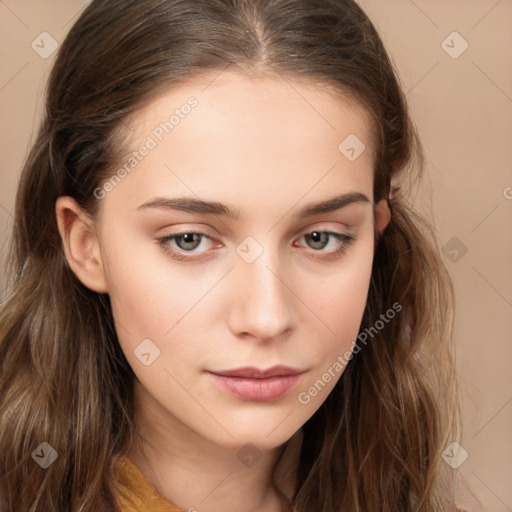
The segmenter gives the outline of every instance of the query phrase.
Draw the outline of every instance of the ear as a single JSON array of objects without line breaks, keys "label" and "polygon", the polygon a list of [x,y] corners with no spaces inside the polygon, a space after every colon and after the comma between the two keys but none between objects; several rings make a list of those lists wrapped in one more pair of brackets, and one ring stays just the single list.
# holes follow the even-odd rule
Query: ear
[{"label": "ear", "polygon": [[389,206],[388,199],[384,198],[379,201],[380,202],[376,205],[374,214],[375,224],[378,237],[383,233],[387,226],[391,218],[391,212]]},{"label": "ear", "polygon": [[56,200],[55,209],[58,227],[62,241],[66,259],[71,269],[82,283],[90,289],[99,293],[107,293],[107,285],[104,273],[99,243],[93,220],[88,214],[84,212],[75,200],[68,196],[61,196]]}]

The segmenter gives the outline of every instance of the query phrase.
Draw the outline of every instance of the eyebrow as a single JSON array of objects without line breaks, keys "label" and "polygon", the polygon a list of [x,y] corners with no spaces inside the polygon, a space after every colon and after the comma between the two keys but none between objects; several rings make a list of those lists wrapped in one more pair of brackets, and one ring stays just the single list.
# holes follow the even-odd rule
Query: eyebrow
[{"label": "eyebrow", "polygon": [[[237,220],[240,215],[240,208],[232,208],[225,204],[219,202],[200,200],[195,198],[183,197],[169,198],[171,197],[156,197],[147,201],[138,207],[137,210],[143,210],[152,208],[176,210],[191,213],[198,213],[219,215]],[[369,198],[361,192],[352,192],[339,195],[323,201],[314,203],[310,203],[303,207],[296,215],[298,218],[302,219],[317,215],[335,211],[354,203],[360,202],[372,204]]]}]

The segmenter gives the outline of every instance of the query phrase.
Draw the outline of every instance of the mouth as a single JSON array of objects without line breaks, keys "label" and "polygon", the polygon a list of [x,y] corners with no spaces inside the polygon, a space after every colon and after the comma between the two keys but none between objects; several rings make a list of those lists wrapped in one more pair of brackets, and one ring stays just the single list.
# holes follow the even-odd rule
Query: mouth
[{"label": "mouth", "polygon": [[262,369],[254,367],[246,367],[229,370],[207,371],[214,382],[222,389],[237,397],[247,401],[264,402],[277,400],[287,394],[295,387],[301,376],[306,371],[286,366],[275,366],[268,369]]}]

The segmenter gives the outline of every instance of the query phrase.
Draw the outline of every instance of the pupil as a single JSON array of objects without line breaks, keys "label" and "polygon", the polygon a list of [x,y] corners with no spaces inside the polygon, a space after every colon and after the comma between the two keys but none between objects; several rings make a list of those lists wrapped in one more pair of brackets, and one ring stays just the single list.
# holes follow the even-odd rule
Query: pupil
[{"label": "pupil", "polygon": [[182,242],[182,244],[177,244],[181,246],[182,246],[183,249],[189,249],[194,248],[198,245],[196,240],[195,242],[194,239],[198,236],[194,233],[187,233],[179,236]]}]

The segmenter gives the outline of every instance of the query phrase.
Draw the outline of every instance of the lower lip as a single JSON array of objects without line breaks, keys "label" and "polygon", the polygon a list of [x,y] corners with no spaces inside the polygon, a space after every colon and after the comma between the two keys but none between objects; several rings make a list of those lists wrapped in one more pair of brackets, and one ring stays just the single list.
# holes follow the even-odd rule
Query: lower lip
[{"label": "lower lip", "polygon": [[300,378],[301,374],[267,377],[269,378],[251,378],[226,376],[210,373],[210,375],[219,386],[229,392],[233,395],[244,400],[263,402],[276,400],[282,397],[291,391],[295,386]]}]

